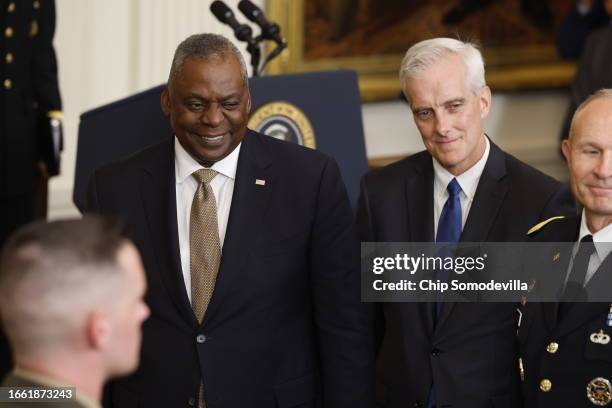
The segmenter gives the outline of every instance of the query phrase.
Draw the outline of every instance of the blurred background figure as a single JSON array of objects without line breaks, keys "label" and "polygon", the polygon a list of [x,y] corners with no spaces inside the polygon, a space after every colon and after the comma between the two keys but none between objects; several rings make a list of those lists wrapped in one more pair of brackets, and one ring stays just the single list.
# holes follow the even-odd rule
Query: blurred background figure
[{"label": "blurred background figure", "polygon": [[58,84],[56,58],[52,42],[55,30],[55,0],[0,0],[0,68],[2,72],[0,90],[0,247],[12,231],[35,218],[45,218],[47,206],[47,183],[49,177],[59,174],[59,154],[62,147],[61,102]]},{"label": "blurred background figure", "polygon": [[112,218],[88,216],[81,220],[67,220],[48,223],[38,222],[22,228],[7,242],[0,259],[0,317],[13,350],[15,368],[0,384],[5,387],[36,387],[62,384],[76,388],[76,399],[61,407],[99,407],[103,384],[107,378],[131,373],[138,365],[141,340],[141,325],[150,313],[143,300],[146,284],[143,266],[135,246],[123,236],[123,224]]},{"label": "blurred background figure", "polygon": [[[600,89],[612,87],[612,25],[608,24],[597,29],[588,35],[583,51],[578,64],[576,76],[571,87],[569,106],[563,124],[561,131],[560,138],[565,140],[568,136],[572,117],[578,106],[587,99],[589,95]],[[609,22],[612,15],[612,0],[603,0],[602,4]]]},{"label": "blurred background figure", "polygon": [[[521,0],[520,4],[522,13],[540,28],[547,28],[551,26],[553,22],[553,17],[547,0]],[[443,16],[442,21],[446,24],[457,24],[464,20],[469,15],[490,5],[495,0],[458,0],[454,6]]]},{"label": "blurred background figure", "polygon": [[586,39],[590,33],[594,30],[610,23],[610,17],[605,8],[602,0],[578,0],[575,5],[559,27],[557,38],[557,48],[560,57],[566,59],[578,59],[582,53]]}]

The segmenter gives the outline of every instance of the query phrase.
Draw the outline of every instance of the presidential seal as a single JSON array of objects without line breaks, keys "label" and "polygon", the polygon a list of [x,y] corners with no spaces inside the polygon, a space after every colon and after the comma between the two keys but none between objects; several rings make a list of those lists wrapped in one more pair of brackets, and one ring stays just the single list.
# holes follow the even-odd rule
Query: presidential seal
[{"label": "presidential seal", "polygon": [[252,115],[248,123],[248,127],[266,135],[282,140],[293,142],[306,147],[312,148],[316,148],[316,144],[314,132],[311,123],[303,112],[296,106],[287,102],[270,102],[259,107]]},{"label": "presidential seal", "polygon": [[602,377],[598,377],[591,380],[588,384],[586,388],[588,398],[594,405],[599,406],[605,406],[609,404],[612,400],[612,386],[609,380]]}]

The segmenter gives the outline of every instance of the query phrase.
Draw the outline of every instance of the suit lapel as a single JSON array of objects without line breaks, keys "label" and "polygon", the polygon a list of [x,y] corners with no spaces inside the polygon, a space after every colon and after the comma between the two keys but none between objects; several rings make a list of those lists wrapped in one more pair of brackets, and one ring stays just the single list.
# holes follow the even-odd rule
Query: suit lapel
[{"label": "suit lapel", "polygon": [[484,169],[479,181],[473,202],[471,206],[461,238],[461,242],[483,242],[487,240],[491,228],[495,220],[499,210],[507,193],[508,187],[504,179],[506,172],[506,161],[505,154],[494,144],[490,141],[490,152]]},{"label": "suit lapel", "polygon": [[[406,204],[408,211],[408,235],[404,240],[408,242],[434,242],[433,201],[433,171],[432,158],[428,153],[419,159],[423,161],[415,165],[415,172],[406,178]],[[427,329],[426,333],[432,333],[434,328],[432,311],[433,305],[428,302],[420,302],[416,305],[423,322]]]},{"label": "suit lapel", "polygon": [[409,232],[409,241],[414,242],[434,242],[433,201],[433,168],[431,156],[427,154],[421,157],[422,163],[416,163],[415,166],[416,171],[406,179],[406,203],[408,208]]},{"label": "suit lapel", "polygon": [[144,174],[141,183],[141,195],[155,255],[157,259],[162,280],[173,302],[189,325],[193,327],[197,326],[197,321],[190,305],[181,268],[178,238],[174,160],[174,147],[172,142],[167,142],[160,148],[158,157],[150,162],[144,169]]},{"label": "suit lapel", "polygon": [[[609,302],[596,302],[576,303],[569,308],[566,316],[560,321],[555,330],[555,334],[560,337],[594,318],[599,314],[605,316],[607,310],[610,304]],[[586,287],[587,292],[590,298],[597,299],[604,299],[610,297],[607,294],[612,286],[611,283],[610,271],[612,270],[612,255],[608,255],[590,280]]]},{"label": "suit lapel", "polygon": [[[470,209],[461,237],[461,242],[485,242],[498,212],[502,204],[507,191],[507,186],[504,180],[506,173],[505,154],[494,144],[490,140],[490,152],[484,169],[479,181],[475,196]],[[442,327],[448,318],[456,304],[456,302],[449,301],[444,303],[442,309],[440,318],[436,328],[436,332]]]},{"label": "suit lapel", "polygon": [[[543,296],[555,296],[559,298],[563,289],[566,274],[568,273],[569,263],[571,258],[572,248],[571,242],[573,242],[578,235],[580,219],[576,217],[564,219],[558,224],[552,224],[550,232],[543,241],[553,242],[558,241],[567,243],[552,247],[550,253],[546,254],[550,263],[547,272],[551,275],[542,277],[549,282],[550,290]],[[558,322],[559,306],[559,302],[543,302],[542,306],[544,321],[549,332],[556,333],[561,324]],[[554,279],[556,279],[556,283],[550,283]]]},{"label": "suit lapel", "polygon": [[[262,223],[274,188],[274,177],[271,172],[272,168],[272,158],[264,137],[249,130],[243,139],[238,164],[231,206],[222,253],[221,262],[216,284],[210,304],[204,317],[203,325],[206,325],[218,311],[230,288],[240,286],[241,273],[245,266],[254,243],[264,227]],[[256,184],[256,179],[265,180],[265,185]]]},{"label": "suit lapel", "polygon": [[[571,245],[565,244],[555,248],[548,254],[551,264],[548,270],[551,276],[543,277],[549,281],[547,284],[552,286],[544,296],[550,296],[559,297],[564,284],[564,279],[568,269],[571,256]],[[549,331],[552,332],[557,325],[559,306],[559,302],[545,302],[543,305],[544,319]],[[556,283],[551,283],[554,278],[557,279]],[[557,253],[560,256],[557,258]]]}]

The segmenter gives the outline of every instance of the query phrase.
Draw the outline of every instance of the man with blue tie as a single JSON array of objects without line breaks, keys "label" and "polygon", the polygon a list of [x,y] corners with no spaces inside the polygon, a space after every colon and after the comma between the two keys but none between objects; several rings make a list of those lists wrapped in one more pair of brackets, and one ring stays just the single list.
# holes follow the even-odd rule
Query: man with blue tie
[{"label": "man with blue tie", "polygon": [[[438,38],[414,44],[407,52],[400,69],[400,81],[426,150],[394,164],[368,173],[362,181],[358,215],[358,224],[362,242],[478,242],[523,241],[530,226],[551,214],[574,213],[573,199],[566,187],[501,150],[484,134],[484,121],[491,107],[491,92],[485,82],[484,63],[480,52],[471,44],[448,38]],[[521,407],[516,336],[516,312],[513,304],[487,304],[439,302],[434,305],[423,303],[376,303],[378,350],[377,373],[377,403],[383,407],[449,407],[458,408]]]}]

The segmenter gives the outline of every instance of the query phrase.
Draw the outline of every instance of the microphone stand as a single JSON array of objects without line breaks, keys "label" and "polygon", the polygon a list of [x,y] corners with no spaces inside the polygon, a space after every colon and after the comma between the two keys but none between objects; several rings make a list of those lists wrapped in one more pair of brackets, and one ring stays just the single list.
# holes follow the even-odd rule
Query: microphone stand
[{"label": "microphone stand", "polygon": [[269,53],[260,68],[261,50],[261,45],[266,39],[261,34],[248,43],[247,50],[251,56],[251,63],[253,72],[253,76],[260,76],[264,71],[267,64],[279,55],[287,46],[286,40],[276,46],[275,49]]},{"label": "microphone stand", "polygon": [[261,40],[256,39],[249,41],[247,47],[247,51],[251,57],[251,63],[253,76],[256,77],[260,75],[259,67],[260,63],[261,55],[261,48],[260,46]]}]

